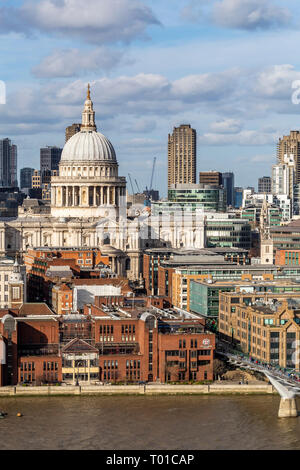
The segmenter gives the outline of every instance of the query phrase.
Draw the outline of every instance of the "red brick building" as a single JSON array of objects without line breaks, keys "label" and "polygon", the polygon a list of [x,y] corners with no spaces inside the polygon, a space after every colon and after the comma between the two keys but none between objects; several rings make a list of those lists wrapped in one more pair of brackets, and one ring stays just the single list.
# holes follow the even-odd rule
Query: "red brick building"
[{"label": "red brick building", "polygon": [[300,250],[294,249],[287,249],[279,250],[277,249],[275,253],[275,265],[284,266],[284,265],[291,266],[299,266],[300,264]]},{"label": "red brick building", "polygon": [[30,247],[24,257],[24,262],[26,267],[28,282],[28,300],[36,302],[39,301],[44,301],[51,305],[52,286],[62,281],[69,281],[76,278],[96,279],[101,277],[103,268],[109,268],[109,257],[102,254],[100,250],[96,248],[91,249],[85,248],[72,248],[66,249],[42,248],[32,249]]},{"label": "red brick building", "polygon": [[206,331],[202,321],[194,315],[187,314],[184,319],[173,309],[162,310],[152,306],[148,307],[86,306],[83,314],[55,315],[46,304],[24,304],[19,311],[1,311],[0,318],[5,320],[0,322],[0,385],[23,383],[35,384],[64,382],[71,383],[82,382],[95,383],[99,382],[126,383],[136,383],[140,381],[176,382],[213,380],[213,361],[215,345],[215,335]]},{"label": "red brick building", "polygon": [[[96,298],[98,299],[99,305],[104,304],[108,305],[122,303],[122,299],[126,296],[132,293],[131,289],[129,285],[129,280],[124,278],[115,277],[115,278],[78,279],[73,279],[65,284],[58,281],[58,284],[52,287],[52,300],[49,302],[55,313],[60,315],[64,314],[68,314],[81,308],[83,302],[79,300],[85,299],[84,303],[94,303]],[[97,295],[101,290],[105,293],[101,297]],[[115,291],[118,293],[109,295],[111,291]]]}]

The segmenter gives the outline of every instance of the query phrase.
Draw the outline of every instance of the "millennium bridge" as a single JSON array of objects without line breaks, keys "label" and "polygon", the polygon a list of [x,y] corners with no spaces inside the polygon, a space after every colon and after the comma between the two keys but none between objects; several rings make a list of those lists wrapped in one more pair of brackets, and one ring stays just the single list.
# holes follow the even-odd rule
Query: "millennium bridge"
[{"label": "millennium bridge", "polygon": [[264,374],[279,394],[281,398],[278,414],[278,417],[282,418],[291,417],[297,417],[298,415],[296,400],[297,395],[300,395],[300,383],[298,383],[282,371],[279,371],[270,366],[265,366],[258,363],[254,363],[248,359],[239,357],[238,355],[225,352],[218,352],[218,354],[225,356],[232,365],[248,370],[252,370]]}]

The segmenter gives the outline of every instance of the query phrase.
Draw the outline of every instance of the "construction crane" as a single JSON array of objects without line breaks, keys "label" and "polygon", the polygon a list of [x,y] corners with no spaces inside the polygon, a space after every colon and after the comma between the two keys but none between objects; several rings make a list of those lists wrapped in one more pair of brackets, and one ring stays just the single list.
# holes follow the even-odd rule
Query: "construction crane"
[{"label": "construction crane", "polygon": [[154,157],[153,164],[151,179],[150,183],[150,187],[149,190],[146,186],[146,197],[145,204],[146,206],[150,206],[151,204],[150,200],[153,183],[154,174],[156,162],[156,157]]},{"label": "construction crane", "polygon": [[150,190],[149,189],[150,193],[152,191],[153,181],[154,174],[156,162],[156,158],[155,156],[153,162],[152,177],[151,175]]},{"label": "construction crane", "polygon": [[130,173],[128,173],[128,175],[130,182],[132,190],[132,193],[134,196],[135,192],[133,186],[133,185]]},{"label": "construction crane", "polygon": [[136,179],[135,178],[135,183],[137,187],[139,195],[140,193],[141,195],[141,191],[140,188]]}]

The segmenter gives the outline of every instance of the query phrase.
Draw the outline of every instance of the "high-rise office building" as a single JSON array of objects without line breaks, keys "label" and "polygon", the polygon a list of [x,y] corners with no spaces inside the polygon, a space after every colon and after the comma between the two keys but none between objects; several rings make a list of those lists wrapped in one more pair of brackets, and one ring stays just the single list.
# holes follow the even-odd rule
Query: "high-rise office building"
[{"label": "high-rise office building", "polygon": [[284,155],[284,162],[272,166],[272,193],[275,195],[288,195],[292,200],[293,196],[293,192],[295,183],[295,166],[294,155]]},{"label": "high-rise office building", "polygon": [[66,128],[66,142],[74,135],[79,132],[81,131],[81,127],[82,125],[78,123],[74,123]]},{"label": "high-rise office building", "polygon": [[281,137],[277,145],[277,159],[278,163],[284,163],[284,159],[285,155],[294,155],[295,163],[295,184],[300,183],[300,131],[290,131],[290,135]]},{"label": "high-rise office building", "polygon": [[200,184],[204,184],[218,186],[222,185],[222,173],[215,171],[208,171],[204,172],[200,172],[199,175],[199,182]]},{"label": "high-rise office building", "polygon": [[227,199],[227,206],[233,206],[234,204],[234,173],[230,172],[226,172],[228,173],[222,173],[222,184],[225,189],[226,189]]},{"label": "high-rise office building", "polygon": [[20,188],[23,189],[31,189],[32,187],[32,178],[34,171],[34,169],[32,168],[22,168],[20,171]]},{"label": "high-rise office building", "polygon": [[11,174],[10,175],[11,187],[18,187],[17,168],[17,147],[16,145],[12,145],[11,148],[11,155],[10,170]]},{"label": "high-rise office building", "polygon": [[264,193],[268,194],[272,192],[272,181],[271,177],[265,176],[264,176],[258,179],[258,193]]},{"label": "high-rise office building", "polygon": [[234,190],[234,206],[235,208],[239,208],[242,207],[243,203],[243,195],[244,189],[241,187],[235,187]]},{"label": "high-rise office building", "polygon": [[49,183],[49,175],[54,171],[58,171],[59,165],[61,159],[62,149],[57,147],[48,146],[45,148],[40,148],[40,161],[41,183]]},{"label": "high-rise office building", "polygon": [[0,187],[18,187],[17,174],[17,146],[12,144],[10,139],[6,138],[7,139],[0,140]]},{"label": "high-rise office building", "polygon": [[190,125],[182,125],[178,128],[174,127],[173,134],[168,136],[168,188],[170,188],[172,184],[189,184],[187,183],[196,184],[196,130],[192,129]]}]

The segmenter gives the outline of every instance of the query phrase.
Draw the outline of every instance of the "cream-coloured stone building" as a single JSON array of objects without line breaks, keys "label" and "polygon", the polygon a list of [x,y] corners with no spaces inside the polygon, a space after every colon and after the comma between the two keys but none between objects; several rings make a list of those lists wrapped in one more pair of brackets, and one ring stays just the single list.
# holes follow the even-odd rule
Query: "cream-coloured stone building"
[{"label": "cream-coloured stone building", "polygon": [[51,180],[51,211],[48,215],[44,209],[39,215],[37,208],[31,209],[29,204],[20,210],[17,219],[0,219],[0,254],[13,257],[17,254],[22,257],[29,247],[37,248],[42,247],[100,247],[101,251],[110,257],[111,267],[119,275],[126,275],[133,280],[138,280],[142,272],[143,251],[147,248],[165,246],[181,247],[186,246],[197,248],[204,248],[204,222],[189,214],[181,223],[176,218],[165,220],[161,217],[150,217],[149,212],[142,207],[137,211],[138,217],[127,217],[126,200],[126,178],[118,176],[118,164],[114,147],[106,137],[97,131],[93,106],[89,88],[83,111],[81,131],[72,136],[65,145],[59,167],[59,176],[53,176]]}]

